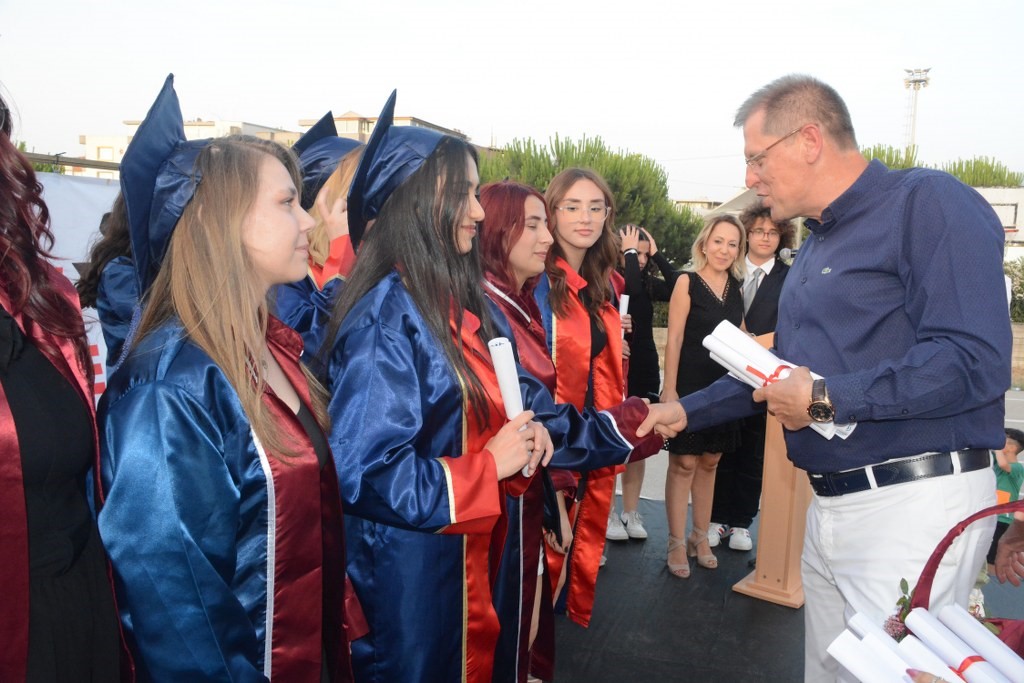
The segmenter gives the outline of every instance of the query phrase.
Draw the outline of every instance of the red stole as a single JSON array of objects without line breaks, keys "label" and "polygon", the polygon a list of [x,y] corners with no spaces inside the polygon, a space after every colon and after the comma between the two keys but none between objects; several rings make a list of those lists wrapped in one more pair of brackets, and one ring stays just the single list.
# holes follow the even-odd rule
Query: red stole
[{"label": "red stole", "polygon": [[310,259],[309,264],[309,272],[318,289],[322,290],[329,281],[336,278],[346,280],[355,264],[356,255],[353,249],[350,236],[346,234],[338,237],[331,241],[329,247],[329,253],[323,265],[319,266]]},{"label": "red stole", "polygon": [[[27,522],[20,452],[15,425],[2,385],[0,385],[0,498],[3,502],[4,514],[0,516],[0,544],[9,559],[0,563],[0,585],[4,586],[6,596],[0,608],[0,641],[5,644],[0,650],[0,680],[25,680],[28,647],[29,605],[29,571]],[[94,475],[97,506],[102,502],[98,437],[95,425],[95,407],[91,382],[86,371],[81,365],[72,340],[51,335],[29,318],[14,312],[8,294],[0,288],[0,302],[16,321],[20,329],[78,392],[89,413],[93,429],[93,448],[95,455]],[[78,309],[78,293],[68,280],[51,267],[47,266],[50,284]],[[126,680],[134,680],[134,667],[122,633],[122,677]],[[52,347],[57,347],[62,355],[58,358],[52,355]],[[113,593],[112,571],[108,563],[108,575]]]},{"label": "red stole", "polygon": [[[600,314],[607,335],[607,345],[591,363],[591,331],[589,315],[579,297],[579,292],[587,286],[586,281],[563,260],[559,259],[555,262],[565,273],[567,286],[572,295],[567,299],[565,315],[552,317],[552,356],[557,372],[555,400],[560,403],[570,403],[582,410],[591,373],[593,382],[594,407],[600,410],[610,408],[623,401],[623,379],[621,321],[617,311],[609,302],[602,306]],[[584,627],[588,626],[593,607],[597,575],[604,546],[607,520],[614,494],[615,475],[625,468],[618,466],[593,470],[588,474],[584,497],[575,507],[574,539],[571,551],[571,562],[566,581],[568,593],[567,610],[569,618]],[[559,575],[564,557],[555,553],[548,553],[552,578]]]},{"label": "red stole", "polygon": [[504,290],[489,272],[484,275],[490,284],[485,287],[485,293],[505,314],[514,335],[520,363],[526,371],[542,382],[553,396],[555,392],[556,378],[555,368],[548,351],[547,342],[539,308],[534,300],[531,292],[512,295]]},{"label": "red stole", "polygon": [[[490,572],[492,566],[497,567],[507,528],[505,501],[506,482],[499,482],[498,496],[501,513],[489,533],[464,533],[465,574],[463,651],[465,658],[463,665],[465,673],[464,683],[488,683],[493,672],[494,651],[499,633],[499,622],[493,606]],[[469,400],[466,379],[459,377],[463,387],[463,458],[493,458],[486,448],[487,442],[506,422],[503,403],[486,342],[479,337],[480,322],[476,315],[464,310],[460,337],[452,318],[451,328],[456,345],[461,342],[465,360],[482,385],[487,399],[488,416],[477,417]],[[514,478],[530,482],[517,474]],[[453,479],[458,471],[452,470]],[[495,547],[498,554],[492,557]]]},{"label": "red stole", "polygon": [[[275,556],[272,649],[272,680],[320,680],[321,660],[326,656],[332,681],[351,681],[351,666],[345,628],[346,590],[343,523],[336,471],[330,459],[322,469],[307,435],[295,414],[268,390],[263,397],[264,404],[282,430],[285,443],[298,451],[293,457],[279,458],[269,455],[268,460],[273,478],[275,515],[274,544]],[[312,412],[307,381],[298,364],[303,342],[298,335],[272,317],[268,325],[268,346],[304,405]]]}]

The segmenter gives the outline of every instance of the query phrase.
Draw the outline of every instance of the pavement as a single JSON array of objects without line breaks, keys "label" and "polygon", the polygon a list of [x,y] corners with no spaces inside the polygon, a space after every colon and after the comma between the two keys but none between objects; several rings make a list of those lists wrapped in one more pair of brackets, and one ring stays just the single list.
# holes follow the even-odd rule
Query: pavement
[{"label": "pavement", "polygon": [[[593,619],[586,630],[561,617],[557,621],[556,680],[562,683],[626,683],[654,681],[709,683],[741,681],[747,683],[801,681],[803,676],[803,609],[791,609],[736,593],[731,586],[751,572],[756,551],[736,552],[722,546],[714,550],[719,560],[718,570],[706,570],[694,564],[690,580],[674,579],[665,569],[667,533],[663,499],[667,452],[648,459],[640,507],[650,537],[645,541],[608,542],[606,549],[608,564],[600,572]],[[1018,589],[992,581],[983,588],[989,612],[996,616],[1024,619],[1024,586]],[[1011,391],[1006,394],[1007,425],[1024,429],[1024,391]],[[756,550],[757,524],[752,527]]]}]

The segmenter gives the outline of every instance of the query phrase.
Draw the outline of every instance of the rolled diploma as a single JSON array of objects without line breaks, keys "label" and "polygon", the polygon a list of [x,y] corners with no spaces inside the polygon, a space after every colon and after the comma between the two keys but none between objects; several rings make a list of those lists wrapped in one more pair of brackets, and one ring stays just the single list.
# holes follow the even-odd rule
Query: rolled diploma
[{"label": "rolled diploma", "polygon": [[[711,357],[728,370],[736,378],[755,388],[759,388],[765,385],[765,378],[785,379],[789,372],[783,368],[793,368],[792,364],[780,359],[730,322],[724,320],[701,342],[711,353]],[[854,423],[847,425],[837,425],[833,423],[812,423],[808,425],[827,440],[838,434],[843,439],[848,437],[855,427]],[[822,379],[821,375],[811,372],[812,379]]]},{"label": "rolled diploma", "polygon": [[895,644],[894,640],[883,632],[881,636],[871,633],[864,634],[861,642],[867,647],[874,658],[890,672],[887,680],[896,680],[901,681],[906,678],[905,673],[909,665],[902,657],[898,648],[889,648],[889,643]]},{"label": "rolled diploma", "polygon": [[930,650],[915,636],[908,634],[898,644],[902,657],[914,668],[942,678],[953,675],[947,665],[934,653]]},{"label": "rolled diploma", "polygon": [[856,613],[847,621],[848,629],[859,637],[863,639],[870,634],[875,636],[884,644],[895,653],[902,657],[898,650],[898,643],[879,626],[872,621],[871,619],[860,613]]},{"label": "rolled diploma", "polygon": [[[624,293],[620,298],[619,303],[619,311],[620,319],[628,313],[629,295]],[[624,338],[625,333],[624,328],[620,328],[622,338]]]},{"label": "rolled diploma", "polygon": [[875,656],[875,651],[866,645],[848,630],[844,630],[827,648],[827,652],[852,674],[858,678],[862,683],[889,683],[893,681],[906,681],[905,672],[901,671],[894,677],[891,668]]},{"label": "rolled diploma", "polygon": [[[761,388],[765,381],[751,370],[752,367],[765,376],[770,376],[781,366],[787,366],[760,345],[754,344],[771,358],[767,363],[762,356],[760,364],[756,364],[732,347],[711,335],[704,339],[703,344],[710,352],[710,357],[729,371],[732,376],[754,388]],[[835,428],[833,423],[816,423],[812,422],[809,426],[819,434],[830,440],[834,434]],[[779,379],[785,378],[788,374],[788,370],[781,370],[778,375]]]},{"label": "rolled diploma", "polygon": [[[500,337],[489,340],[488,345],[506,414],[509,420],[513,419],[523,412],[523,405],[517,370],[511,343],[507,338]],[[527,463],[522,470],[523,476],[530,477],[533,473]]]},{"label": "rolled diploma", "polygon": [[939,620],[1001,673],[1012,681],[1024,681],[1024,660],[983,625],[960,605],[952,604],[941,608],[938,614]]},{"label": "rolled diploma", "polygon": [[[926,646],[956,672],[968,658],[980,655],[975,651],[924,608],[919,607],[912,610],[905,619],[906,625]],[[960,674],[969,683],[1011,683],[1008,679],[986,661],[976,661],[968,665]]]}]

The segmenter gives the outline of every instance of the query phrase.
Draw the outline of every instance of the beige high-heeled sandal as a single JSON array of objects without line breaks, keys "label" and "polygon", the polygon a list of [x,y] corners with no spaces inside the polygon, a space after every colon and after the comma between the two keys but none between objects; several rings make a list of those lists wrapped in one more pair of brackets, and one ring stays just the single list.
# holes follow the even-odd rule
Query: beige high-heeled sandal
[{"label": "beige high-heeled sandal", "polygon": [[[666,563],[670,575],[680,579],[686,579],[690,577],[690,568],[689,561],[681,564],[675,564],[667,559]],[[668,538],[668,552],[669,554],[687,544],[686,540],[682,538],[676,538],[670,534]]]},{"label": "beige high-heeled sandal", "polygon": [[686,541],[688,557],[696,557],[699,565],[708,569],[715,569],[719,566],[716,556],[710,552],[710,546],[708,555],[698,555],[698,548],[701,543],[707,543],[707,530],[702,530],[694,527]]}]

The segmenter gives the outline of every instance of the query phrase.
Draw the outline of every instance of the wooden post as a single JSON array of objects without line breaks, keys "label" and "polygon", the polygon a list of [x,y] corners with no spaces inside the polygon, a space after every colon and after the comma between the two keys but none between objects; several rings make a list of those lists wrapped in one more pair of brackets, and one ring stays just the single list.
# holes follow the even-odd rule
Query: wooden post
[{"label": "wooden post", "polygon": [[[812,494],[806,473],[792,465],[787,457],[782,427],[770,414],[767,418],[762,494],[755,570],[732,587],[734,591],[785,606],[799,608],[804,602],[800,565],[807,510]],[[758,336],[758,342],[767,347],[771,346],[773,334]]]}]

